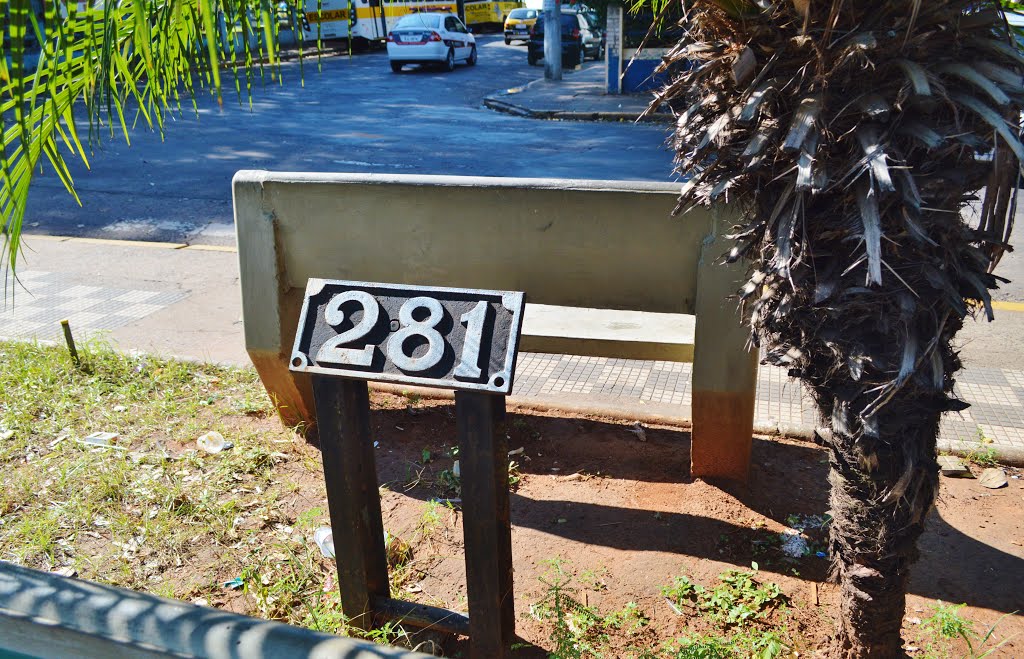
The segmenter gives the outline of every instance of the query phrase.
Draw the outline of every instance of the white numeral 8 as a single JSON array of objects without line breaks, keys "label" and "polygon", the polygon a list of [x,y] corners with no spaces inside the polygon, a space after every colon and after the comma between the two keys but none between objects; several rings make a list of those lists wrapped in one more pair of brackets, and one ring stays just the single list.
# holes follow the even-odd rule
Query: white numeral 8
[{"label": "white numeral 8", "polygon": [[[440,301],[430,297],[421,296],[407,300],[399,309],[399,320],[401,328],[390,337],[387,344],[388,357],[400,370],[412,372],[422,372],[434,367],[442,360],[445,344],[442,336],[435,328],[445,315]],[[404,349],[405,341],[414,336],[421,336],[428,341],[428,349],[426,353],[418,357],[407,356]],[[414,320],[413,312],[421,308],[428,310],[429,314],[427,318],[421,321]]]}]

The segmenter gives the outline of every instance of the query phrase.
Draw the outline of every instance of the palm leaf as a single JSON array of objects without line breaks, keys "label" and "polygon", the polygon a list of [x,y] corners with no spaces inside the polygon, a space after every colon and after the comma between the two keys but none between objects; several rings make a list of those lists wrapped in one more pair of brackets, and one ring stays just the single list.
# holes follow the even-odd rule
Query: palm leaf
[{"label": "palm leaf", "polygon": [[[45,161],[72,195],[76,195],[67,158],[81,159],[88,167],[91,150],[98,140],[117,131],[127,140],[136,123],[163,132],[166,114],[181,110],[184,97],[197,109],[195,94],[204,88],[221,102],[221,67],[230,64],[240,99],[251,98],[258,74],[262,80],[280,76],[276,22],[266,0],[125,0],[79,11],[76,3],[59,4],[48,1],[42,18],[33,14],[29,0],[11,0],[4,9],[5,50],[0,58],[0,226],[5,236],[0,256],[8,270],[16,268],[27,197],[34,177]],[[240,24],[242,35],[239,55],[219,37],[218,16]],[[41,43],[37,67],[26,69],[27,45],[30,33]],[[79,135],[78,119],[83,115],[89,135]],[[270,69],[262,69],[262,61],[269,61]]]}]

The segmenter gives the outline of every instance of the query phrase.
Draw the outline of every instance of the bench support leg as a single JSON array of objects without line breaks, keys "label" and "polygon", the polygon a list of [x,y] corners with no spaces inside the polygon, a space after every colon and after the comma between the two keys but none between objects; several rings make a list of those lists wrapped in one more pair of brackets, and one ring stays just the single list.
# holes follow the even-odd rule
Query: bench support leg
[{"label": "bench support leg", "polygon": [[503,423],[505,412],[504,397],[474,392],[456,391],[455,395],[464,516],[464,532],[471,658],[505,658],[514,638],[514,612],[507,441]]},{"label": "bench support leg", "polygon": [[369,418],[369,402],[367,382],[363,381],[313,375],[313,388],[331,524],[333,530],[342,610],[349,624],[364,630],[371,630],[373,623],[373,600],[390,596],[379,493]]},{"label": "bench support leg", "polygon": [[750,330],[739,316],[735,299],[730,299],[745,281],[746,263],[723,265],[718,263],[730,244],[719,236],[727,232],[716,221],[715,232],[705,240],[698,272],[692,392],[691,476],[695,477],[722,478],[743,482],[748,479],[756,395],[758,354],[756,350],[748,351],[746,345]]}]

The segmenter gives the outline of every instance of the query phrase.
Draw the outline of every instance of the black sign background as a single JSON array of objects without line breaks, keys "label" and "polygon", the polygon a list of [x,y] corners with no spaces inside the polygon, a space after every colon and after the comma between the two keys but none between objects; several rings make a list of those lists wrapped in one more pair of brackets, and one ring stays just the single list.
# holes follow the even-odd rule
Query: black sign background
[{"label": "black sign background", "polygon": [[[524,293],[514,292],[428,287],[317,279],[309,279],[291,359],[291,370],[360,379],[506,394],[511,391],[524,303]],[[323,358],[329,353],[329,342],[360,325],[368,312],[364,306],[369,301],[368,294],[378,306],[376,322],[356,333],[351,340],[337,346],[345,353],[352,354],[365,350],[367,365]],[[345,316],[340,324],[331,326],[326,317],[334,299],[347,293],[347,302],[332,305]],[[440,358],[426,356],[430,348],[427,335],[434,330],[442,344]],[[474,351],[473,340],[466,346],[467,334],[475,323],[480,329],[479,351]],[[479,376],[467,375],[467,367],[458,368],[464,361],[479,368]],[[416,359],[434,362],[427,368],[410,368]],[[411,310],[410,323],[401,322],[402,306]],[[399,345],[405,357],[392,358]],[[465,315],[473,315],[477,322],[462,322]],[[431,298],[440,304],[424,301],[416,302],[414,298]],[[394,334],[405,329],[402,340]],[[486,312],[479,308],[481,301],[486,307]]]}]

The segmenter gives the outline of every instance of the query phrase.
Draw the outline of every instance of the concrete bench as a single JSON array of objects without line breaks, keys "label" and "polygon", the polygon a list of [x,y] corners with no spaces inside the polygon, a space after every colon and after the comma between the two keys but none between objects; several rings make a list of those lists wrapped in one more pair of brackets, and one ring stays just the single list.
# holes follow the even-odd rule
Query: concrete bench
[{"label": "concrete bench", "polygon": [[529,301],[521,347],[523,351],[692,362],[692,475],[747,478],[756,386],[756,355],[745,349],[747,334],[729,297],[742,285],[744,267],[715,265],[728,246],[721,238],[731,224],[731,209],[693,211],[684,218],[670,218],[678,193],[678,185],[634,182],[242,171],[234,178],[234,202],[239,251],[246,349],[286,422],[312,422],[316,419],[309,379],[289,373],[288,361],[306,281],[311,277],[525,291]]}]

